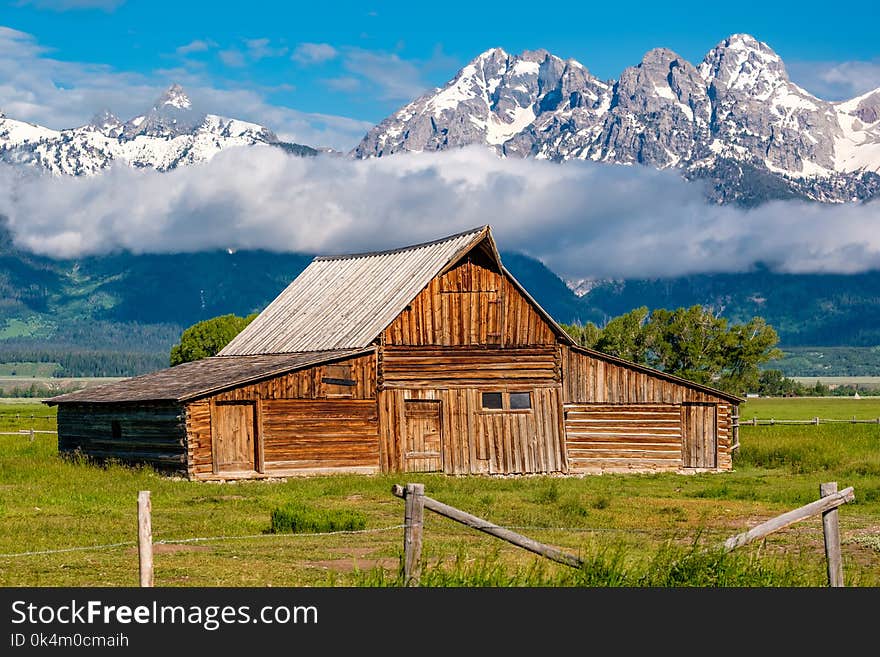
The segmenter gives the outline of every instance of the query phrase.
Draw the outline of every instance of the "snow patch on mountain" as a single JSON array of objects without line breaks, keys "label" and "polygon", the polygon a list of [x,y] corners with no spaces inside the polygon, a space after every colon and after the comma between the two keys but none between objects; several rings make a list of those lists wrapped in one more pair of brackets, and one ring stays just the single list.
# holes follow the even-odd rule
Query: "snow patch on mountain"
[{"label": "snow patch on mountain", "polygon": [[475,144],[487,145],[502,157],[529,157],[559,161],[574,159],[681,169],[687,177],[715,179],[715,190],[724,201],[746,193],[744,188],[773,189],[775,194],[833,202],[874,196],[880,186],[880,89],[843,103],[833,103],[817,98],[790,80],[783,61],[768,45],[747,34],[734,34],[720,42],[696,67],[665,47],[649,51],[638,65],[625,69],[618,80],[601,81],[579,62],[561,59],[541,49],[513,55],[498,47],[486,51],[467,64],[449,83],[416,99],[369,131],[352,153],[359,158],[379,157],[399,152],[435,151]]},{"label": "snow patch on mountain", "polygon": [[284,145],[270,129],[257,124],[198,111],[181,86],[174,84],[160,96],[149,111],[124,123],[109,111],[100,112],[85,126],[58,131],[7,118],[0,118],[0,162],[31,165],[57,175],[92,175],[101,172],[117,161],[135,167],[167,171],[180,166],[206,162],[227,148],[249,146]]}]

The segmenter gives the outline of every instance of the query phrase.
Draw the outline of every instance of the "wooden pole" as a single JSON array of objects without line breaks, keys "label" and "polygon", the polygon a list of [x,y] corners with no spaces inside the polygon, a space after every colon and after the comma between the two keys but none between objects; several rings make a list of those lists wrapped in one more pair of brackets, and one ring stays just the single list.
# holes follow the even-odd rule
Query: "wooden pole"
[{"label": "wooden pole", "polygon": [[[822,513],[825,552],[827,564],[828,582],[829,587],[844,587],[844,581],[839,526],[838,509],[835,507]],[[838,486],[836,481],[820,484],[820,494],[823,498],[837,493]]]},{"label": "wooden pole", "polygon": [[139,578],[141,587],[153,587],[153,551],[151,521],[151,508],[150,491],[140,491],[138,495],[138,542],[139,564]]},{"label": "wooden pole", "polygon": [[421,559],[423,528],[424,502],[424,484],[408,483],[404,492],[405,506],[404,543],[404,578],[405,586],[419,586],[421,571]]},{"label": "wooden pole", "polygon": [[[424,507],[445,517],[514,544],[522,548],[568,566],[578,568],[582,567],[582,561],[577,557],[545,544],[540,543],[510,530],[503,528],[485,520],[425,496],[423,499]],[[405,498],[406,494],[400,485],[394,485],[391,492],[396,496]]]},{"label": "wooden pole", "polygon": [[744,533],[739,534],[726,540],[722,547],[727,551],[735,549],[767,535],[793,523],[818,514],[834,509],[843,504],[854,500],[854,490],[851,486],[838,492],[834,492],[818,500],[776,517],[761,524]]},{"label": "wooden pole", "polygon": [[29,434],[29,440],[30,442],[34,442],[34,439],[35,433],[33,428],[31,428]]}]

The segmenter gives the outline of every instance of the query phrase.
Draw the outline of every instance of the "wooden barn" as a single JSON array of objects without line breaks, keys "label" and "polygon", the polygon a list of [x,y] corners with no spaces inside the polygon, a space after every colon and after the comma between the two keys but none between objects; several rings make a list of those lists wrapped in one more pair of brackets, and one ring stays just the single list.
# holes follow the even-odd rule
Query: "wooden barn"
[{"label": "wooden barn", "polygon": [[79,452],[93,458],[145,463],[199,480],[272,477],[335,472],[444,472],[450,474],[574,473],[667,470],[730,470],[736,410],[741,398],[576,345],[502,265],[490,228],[486,226],[430,242],[389,251],[317,258],[217,356],[46,400],[58,407],[59,452]]}]

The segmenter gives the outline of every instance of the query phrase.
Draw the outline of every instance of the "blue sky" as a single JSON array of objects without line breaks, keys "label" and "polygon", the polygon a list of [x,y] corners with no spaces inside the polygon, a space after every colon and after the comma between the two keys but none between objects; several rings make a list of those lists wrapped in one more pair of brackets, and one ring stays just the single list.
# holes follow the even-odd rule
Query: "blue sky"
[{"label": "blue sky", "polygon": [[279,133],[307,144],[351,147],[366,129],[430,87],[444,84],[466,61],[495,45],[512,52],[542,47],[560,56],[575,58],[601,78],[616,78],[625,67],[637,64],[647,49],[669,47],[696,64],[718,41],[735,32],[748,32],[771,46],[786,60],[792,79],[822,98],[841,99],[880,86],[880,48],[877,37],[880,11],[875,3],[849,4],[770,2],[539,3],[268,2],[260,1],[199,3],[127,0],[13,0],[0,6],[0,102],[7,115],[62,128],[87,121],[92,113],[107,107],[126,119],[148,106],[161,88],[178,81],[213,111],[265,123]]}]

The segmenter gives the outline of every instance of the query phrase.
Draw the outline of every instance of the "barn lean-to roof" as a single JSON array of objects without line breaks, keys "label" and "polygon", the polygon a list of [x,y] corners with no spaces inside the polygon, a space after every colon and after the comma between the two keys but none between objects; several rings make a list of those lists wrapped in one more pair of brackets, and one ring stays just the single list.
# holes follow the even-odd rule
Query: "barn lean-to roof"
[{"label": "barn lean-to roof", "polygon": [[216,356],[182,364],[118,382],[92,387],[54,397],[44,402],[50,405],[66,403],[153,402],[159,401],[183,402],[212,394],[235,387],[321,364],[374,352],[372,348],[357,350],[337,350],[291,354],[275,354],[227,357]]}]

